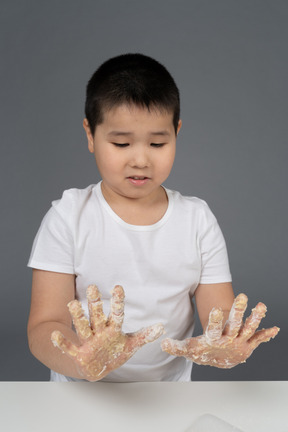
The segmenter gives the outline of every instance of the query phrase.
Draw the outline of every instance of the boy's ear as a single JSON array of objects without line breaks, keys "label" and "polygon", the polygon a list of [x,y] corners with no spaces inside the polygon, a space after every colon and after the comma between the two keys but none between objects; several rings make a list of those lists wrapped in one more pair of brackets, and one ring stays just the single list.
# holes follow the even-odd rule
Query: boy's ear
[{"label": "boy's ear", "polygon": [[87,119],[85,118],[83,121],[83,126],[85,130],[88,142],[88,148],[91,153],[94,153],[94,141],[90,128],[89,124]]},{"label": "boy's ear", "polygon": [[178,123],[177,132],[177,136],[182,126],[182,120],[180,119]]}]

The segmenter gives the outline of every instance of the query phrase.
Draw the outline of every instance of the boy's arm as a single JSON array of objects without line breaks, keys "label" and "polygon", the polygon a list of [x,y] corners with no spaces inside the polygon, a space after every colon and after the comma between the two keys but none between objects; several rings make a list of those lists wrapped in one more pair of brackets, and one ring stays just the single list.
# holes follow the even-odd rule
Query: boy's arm
[{"label": "boy's arm", "polygon": [[208,284],[199,284],[195,292],[195,297],[196,305],[199,317],[203,330],[205,331],[208,323],[210,311],[214,308],[221,308],[223,312],[224,317],[223,324],[224,325],[229,316],[229,314],[235,298],[231,281],[226,283]]},{"label": "boy's arm", "polygon": [[[86,316],[79,301],[75,300],[75,278],[71,275],[34,270],[33,276],[31,310],[28,325],[28,336],[31,352],[45,365],[56,372],[76,378],[85,379],[91,381],[97,381],[103,378],[109,373],[123,364],[134,355],[136,351],[144,345],[153,341],[163,334],[164,329],[162,324],[151,325],[136,332],[127,334],[122,332],[122,327],[124,316],[124,289],[120,286],[115,286],[112,292],[110,313],[108,318],[104,315],[100,293],[95,285],[90,285],[87,290],[88,307],[90,321]],[[72,322],[71,315],[76,332],[72,331]]]},{"label": "boy's arm", "polygon": [[[200,290],[196,294],[196,301],[200,320],[204,330],[204,334],[200,336],[186,339],[182,341],[173,340],[168,338],[163,340],[161,346],[163,350],[172,355],[178,356],[182,356],[198,364],[207,365],[223,368],[230,368],[244,362],[262,342],[266,342],[275,337],[279,333],[279,328],[277,327],[257,331],[261,321],[266,312],[266,306],[262,303],[258,303],[244,323],[243,319],[248,300],[245,294],[239,294],[233,302],[233,293],[231,284],[215,284],[211,285],[199,285]],[[232,301],[232,306],[229,311],[229,305]]]},{"label": "boy's arm", "polygon": [[76,334],[72,329],[72,320],[66,305],[75,298],[75,275],[38,270],[33,270],[31,304],[27,329],[29,346],[32,353],[35,357],[49,368],[56,372],[76,378],[81,378],[74,362],[68,357],[63,355],[60,350],[55,349],[51,341],[51,335],[53,331],[58,330],[74,343],[79,344],[78,338]]}]

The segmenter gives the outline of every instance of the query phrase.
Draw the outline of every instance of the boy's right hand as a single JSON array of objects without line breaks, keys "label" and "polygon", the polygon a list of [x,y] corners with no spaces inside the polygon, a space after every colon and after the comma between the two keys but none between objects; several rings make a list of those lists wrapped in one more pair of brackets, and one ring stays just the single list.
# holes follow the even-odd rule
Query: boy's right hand
[{"label": "boy's right hand", "polygon": [[164,333],[164,328],[162,324],[156,324],[133,333],[126,334],[122,332],[122,327],[124,316],[124,289],[120,286],[115,286],[112,292],[110,316],[107,319],[103,312],[101,296],[96,285],[92,285],[87,288],[87,293],[90,322],[85,316],[80,302],[76,300],[71,301],[68,306],[80,343],[78,346],[69,341],[58,331],[54,331],[51,336],[52,343],[76,363],[79,374],[85,379],[89,381],[96,381],[100,380],[113,370],[119,367],[123,364],[140,348],[147,343],[154,341]]}]

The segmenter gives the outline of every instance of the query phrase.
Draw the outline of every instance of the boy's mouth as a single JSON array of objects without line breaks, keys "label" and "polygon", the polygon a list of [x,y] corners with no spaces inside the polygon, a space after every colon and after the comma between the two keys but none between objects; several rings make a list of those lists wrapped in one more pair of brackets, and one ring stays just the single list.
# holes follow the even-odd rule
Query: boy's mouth
[{"label": "boy's mouth", "polygon": [[140,186],[146,184],[149,179],[148,177],[142,176],[129,176],[128,179],[133,185]]},{"label": "boy's mouth", "polygon": [[143,180],[147,178],[148,177],[142,176],[130,176],[129,178],[137,180]]}]

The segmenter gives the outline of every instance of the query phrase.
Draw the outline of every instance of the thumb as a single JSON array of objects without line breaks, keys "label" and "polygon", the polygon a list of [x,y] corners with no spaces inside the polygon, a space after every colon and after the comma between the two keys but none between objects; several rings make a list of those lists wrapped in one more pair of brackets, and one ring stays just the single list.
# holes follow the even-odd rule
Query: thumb
[{"label": "thumb", "polygon": [[132,334],[129,335],[131,336],[133,340],[133,344],[135,348],[139,348],[148,343],[154,341],[166,332],[165,331],[164,326],[160,323],[158,323],[145,328],[138,331]]},{"label": "thumb", "polygon": [[167,338],[162,341],[161,346],[162,350],[170,354],[171,355],[178,356],[182,356],[186,354],[187,354],[187,341],[185,340],[180,341],[169,338]]}]

